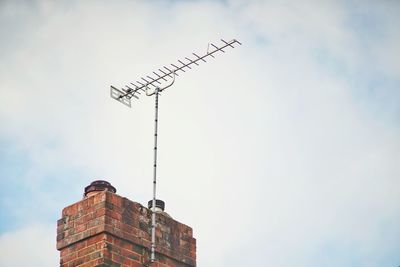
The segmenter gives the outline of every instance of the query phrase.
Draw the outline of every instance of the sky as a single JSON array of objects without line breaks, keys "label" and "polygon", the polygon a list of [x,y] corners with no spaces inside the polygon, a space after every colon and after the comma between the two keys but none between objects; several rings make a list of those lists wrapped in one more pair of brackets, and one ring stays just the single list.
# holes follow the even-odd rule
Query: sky
[{"label": "sky", "polygon": [[179,76],[173,85],[160,96],[159,117],[158,197],[166,201],[166,210],[173,218],[192,227],[197,241],[197,266],[354,267],[400,266],[400,16],[400,2],[395,0],[333,1],[221,0],[87,1],[3,0],[0,5],[0,266],[54,267],[59,263],[59,252],[55,249],[56,223],[64,207],[82,199],[83,189],[93,180],[104,179],[116,186],[118,194],[145,205],[152,195],[154,99],[145,96],[133,101],[130,109],[110,98],[110,85],[121,87],[142,77],[163,66],[196,53],[205,54],[209,43],[221,44],[220,39],[238,39],[243,44]]}]

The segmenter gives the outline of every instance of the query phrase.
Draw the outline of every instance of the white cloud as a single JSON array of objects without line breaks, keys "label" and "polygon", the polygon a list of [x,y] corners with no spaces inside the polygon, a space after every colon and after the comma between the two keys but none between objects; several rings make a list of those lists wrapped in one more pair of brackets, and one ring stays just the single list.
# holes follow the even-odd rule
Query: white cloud
[{"label": "white cloud", "polygon": [[35,225],[28,225],[24,228],[10,232],[4,233],[0,235],[0,266],[15,267],[26,266],[30,266],[53,267],[58,265],[59,260],[59,256],[55,248],[55,233],[56,235],[55,225],[33,224]]},{"label": "white cloud", "polygon": [[[398,203],[400,143],[398,126],[382,118],[382,113],[371,114],[369,105],[361,105],[352,82],[360,71],[378,75],[375,69],[365,64],[379,62],[379,70],[390,77],[398,72],[393,48],[398,46],[396,29],[386,25],[390,37],[370,42],[367,50],[356,31],[348,26],[352,7],[333,1],[299,3],[270,1],[234,2],[178,2],[170,3],[127,2],[117,3],[93,2],[46,6],[44,10],[26,15],[22,44],[5,56],[7,67],[0,67],[0,108],[1,134],[24,148],[34,163],[24,179],[38,190],[42,184],[58,182],[48,180],[45,174],[66,165],[91,175],[85,179],[109,178],[122,195],[143,203],[151,197],[153,99],[143,97],[129,110],[110,99],[107,91],[110,83],[120,86],[192,52],[205,52],[207,42],[221,38],[239,38],[244,45],[179,78],[160,100],[159,196],[167,201],[167,209],[173,217],[192,226],[198,241],[198,266],[255,266],[261,258],[267,266],[380,266],[384,263],[396,264],[395,249],[399,247],[399,239],[385,229],[396,231],[395,223],[400,216]],[[383,20],[390,10],[371,14]],[[85,185],[74,180],[74,193]],[[34,239],[38,232],[30,229],[26,234]],[[371,106],[381,100],[371,98]],[[391,15],[389,20],[398,23],[398,19]]]}]

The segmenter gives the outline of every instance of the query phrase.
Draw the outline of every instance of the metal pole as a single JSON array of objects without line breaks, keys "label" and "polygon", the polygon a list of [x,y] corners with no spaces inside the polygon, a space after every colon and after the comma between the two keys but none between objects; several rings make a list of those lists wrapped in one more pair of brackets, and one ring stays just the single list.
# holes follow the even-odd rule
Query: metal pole
[{"label": "metal pole", "polygon": [[156,248],[155,241],[156,219],[156,187],[157,155],[157,144],[158,122],[158,102],[159,90],[158,86],[155,90],[155,114],[154,147],[154,158],[153,185],[153,189],[152,210],[152,220],[151,231],[152,229],[151,236],[151,262],[155,262],[155,246]]}]

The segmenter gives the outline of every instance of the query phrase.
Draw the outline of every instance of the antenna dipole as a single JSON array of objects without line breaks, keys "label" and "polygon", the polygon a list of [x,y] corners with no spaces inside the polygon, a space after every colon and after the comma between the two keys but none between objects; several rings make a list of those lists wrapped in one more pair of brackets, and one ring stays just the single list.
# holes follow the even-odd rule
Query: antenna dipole
[{"label": "antenna dipole", "polygon": [[194,65],[199,66],[199,62],[208,62],[205,60],[210,57],[215,58],[215,53],[220,52],[225,53],[225,48],[234,48],[236,44],[241,45],[239,41],[235,39],[228,41],[221,39],[222,45],[218,46],[211,43],[208,44],[207,53],[201,56],[193,52],[191,57],[185,57],[185,61],[179,60],[177,64],[170,64],[170,67],[162,66],[164,67],[152,72],[152,76],[141,77],[140,79],[125,86],[125,88],[117,88],[111,85],[110,94],[112,98],[129,107],[131,107],[131,99],[134,98],[139,99],[139,95],[143,92],[148,96],[155,96],[154,146],[153,180],[152,218],[151,221],[151,254],[150,261],[155,263],[155,252],[156,244],[155,240],[156,216],[156,195],[157,173],[157,149],[158,127],[158,109],[160,92],[173,85],[175,81],[176,76],[179,76],[179,71],[181,73],[191,69]]}]

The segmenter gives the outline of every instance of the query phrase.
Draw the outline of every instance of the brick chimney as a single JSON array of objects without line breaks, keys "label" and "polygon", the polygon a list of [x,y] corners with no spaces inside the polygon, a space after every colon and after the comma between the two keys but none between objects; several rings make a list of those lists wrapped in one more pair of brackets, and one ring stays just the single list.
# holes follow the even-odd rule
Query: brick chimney
[{"label": "brick chimney", "polygon": [[62,212],[62,218],[58,220],[57,231],[57,248],[60,252],[60,267],[90,267],[94,266],[131,267],[187,267],[196,266],[196,241],[193,237],[191,228],[173,219],[163,211],[163,201],[162,208],[157,209],[156,244],[156,262],[150,264],[151,230],[151,210],[137,203],[116,194],[116,190],[109,182],[98,180],[86,187],[83,200],[64,208]]}]

